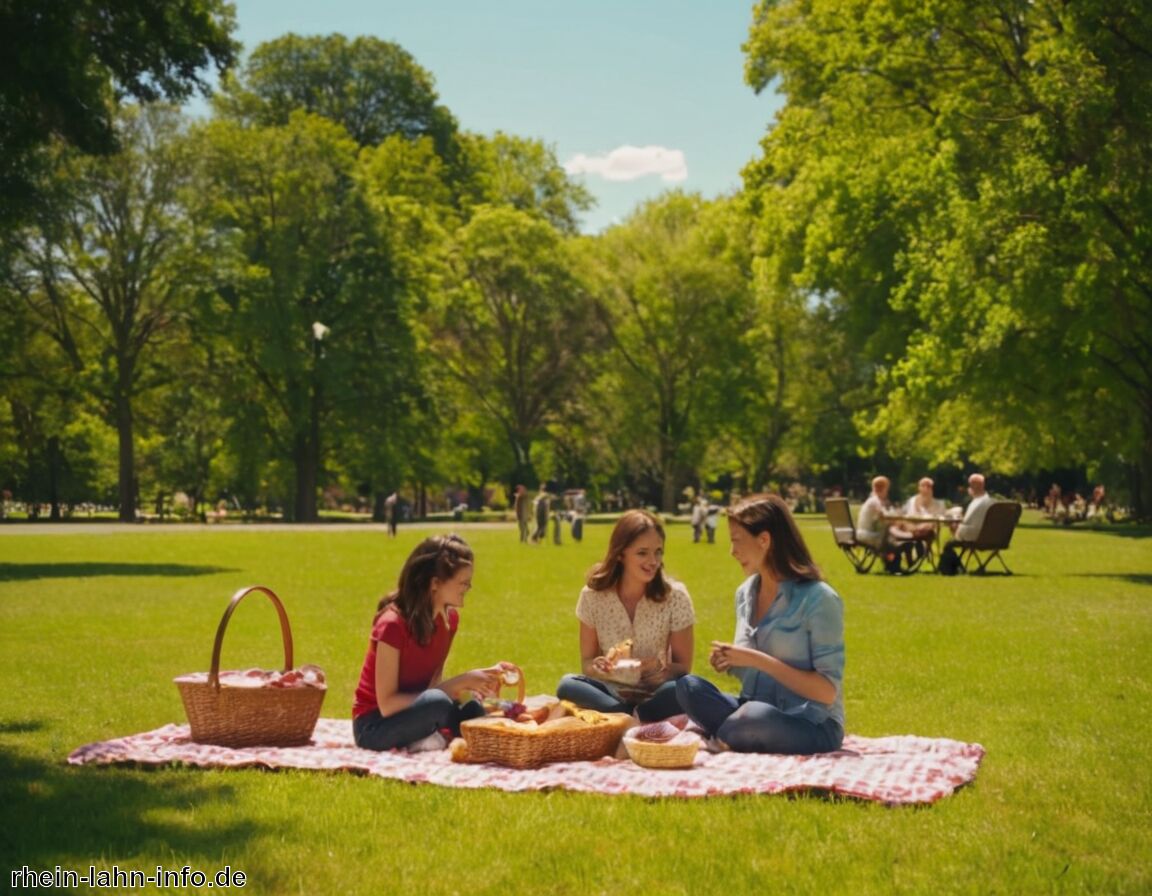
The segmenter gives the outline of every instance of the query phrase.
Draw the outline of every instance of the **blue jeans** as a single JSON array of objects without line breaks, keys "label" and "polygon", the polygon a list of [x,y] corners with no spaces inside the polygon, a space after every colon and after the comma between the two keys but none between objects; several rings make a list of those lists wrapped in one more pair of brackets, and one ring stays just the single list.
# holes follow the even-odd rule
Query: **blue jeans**
[{"label": "blue jeans", "polygon": [[556,695],[581,707],[607,713],[616,712],[631,714],[634,709],[638,719],[643,722],[657,721],[682,713],[676,695],[676,680],[668,681],[660,685],[650,697],[637,703],[627,699],[611,684],[584,675],[570,674],[561,678]]},{"label": "blue jeans", "polygon": [[802,755],[835,751],[840,748],[843,738],[843,727],[831,717],[819,724],[785,713],[770,703],[734,697],[721,691],[709,681],[698,676],[687,675],[677,681],[677,697],[682,710],[711,737],[715,737],[736,752],[746,752]]},{"label": "blue jeans", "polygon": [[409,707],[386,717],[376,709],[353,720],[354,741],[358,747],[378,751],[385,751],[413,743],[441,729],[449,729],[454,736],[458,735],[460,723],[468,719],[482,717],[485,713],[483,706],[474,699],[460,706],[442,690],[430,689],[420,694]]}]

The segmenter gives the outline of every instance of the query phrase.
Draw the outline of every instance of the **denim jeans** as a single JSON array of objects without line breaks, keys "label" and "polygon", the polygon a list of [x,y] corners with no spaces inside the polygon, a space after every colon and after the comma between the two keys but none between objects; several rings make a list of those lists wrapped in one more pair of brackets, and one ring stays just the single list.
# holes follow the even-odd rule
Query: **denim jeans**
[{"label": "denim jeans", "polygon": [[682,713],[676,695],[676,681],[668,681],[659,686],[650,697],[638,703],[627,700],[618,690],[609,683],[583,675],[571,674],[562,678],[557,690],[557,696],[581,707],[607,713],[616,712],[632,714],[633,709],[641,722],[657,721]]},{"label": "denim jeans", "polygon": [[819,724],[786,713],[769,703],[734,697],[719,690],[714,684],[698,676],[687,675],[677,682],[677,697],[682,710],[709,735],[726,744],[732,751],[802,755],[835,751],[840,748],[843,738],[842,726],[831,717]]},{"label": "denim jeans", "polygon": [[430,689],[420,694],[409,707],[386,717],[376,709],[353,720],[354,741],[358,747],[378,751],[385,751],[413,743],[441,729],[449,729],[454,736],[459,734],[460,722],[485,715],[483,706],[473,699],[460,706],[442,690]]}]

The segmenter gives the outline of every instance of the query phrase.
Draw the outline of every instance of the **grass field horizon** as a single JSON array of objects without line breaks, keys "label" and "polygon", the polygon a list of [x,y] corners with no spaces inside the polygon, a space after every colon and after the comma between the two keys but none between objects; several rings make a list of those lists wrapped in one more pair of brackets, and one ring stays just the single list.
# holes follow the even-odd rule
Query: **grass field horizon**
[{"label": "grass field horizon", "polygon": [[[1128,526],[1095,530],[1053,528],[1029,513],[1006,555],[1013,577],[857,576],[838,553],[823,517],[802,517],[800,525],[827,577],[845,600],[847,637],[846,708],[849,732],[860,735],[918,734],[978,742],[988,751],[975,783],[931,807],[898,809],[814,795],[665,800],[562,793],[516,794],[417,786],[345,774],[68,767],[66,755],[79,745],[185,720],[173,677],[208,668],[216,626],[232,592],[249,583],[269,586],[283,599],[292,623],[296,661],[324,667],[330,685],[322,715],[347,718],[376,599],[392,585],[407,552],[429,532],[459,529],[477,551],[477,566],[448,673],[508,658],[525,668],[529,692],[548,692],[579,660],[573,607],[585,572],[604,552],[609,526],[588,526],[583,542],[521,546],[511,525],[406,526],[394,540],[375,527],[124,527],[36,530],[0,527],[0,646],[6,687],[0,710],[0,870],[97,867],[243,869],[253,893],[678,893],[779,891],[785,893],[1144,893],[1152,889],[1152,776],[1146,763],[1152,659],[1152,530]],[[721,526],[717,545],[692,544],[690,529],[670,527],[667,569],[689,587],[697,611],[695,672],[704,672],[708,641],[732,633],[732,594],[741,577]],[[225,639],[222,666],[278,668],[283,659],[272,605],[254,594],[234,614]]]}]

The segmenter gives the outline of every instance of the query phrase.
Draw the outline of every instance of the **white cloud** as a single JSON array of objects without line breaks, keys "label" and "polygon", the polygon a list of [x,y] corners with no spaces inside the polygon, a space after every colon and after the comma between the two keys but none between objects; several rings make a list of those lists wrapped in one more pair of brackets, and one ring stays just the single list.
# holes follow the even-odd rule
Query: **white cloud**
[{"label": "white cloud", "polygon": [[592,156],[581,153],[576,154],[563,165],[569,174],[595,174],[609,181],[629,181],[655,174],[667,182],[680,182],[687,178],[687,166],[683,151],[657,146],[637,147],[625,144],[604,155]]}]

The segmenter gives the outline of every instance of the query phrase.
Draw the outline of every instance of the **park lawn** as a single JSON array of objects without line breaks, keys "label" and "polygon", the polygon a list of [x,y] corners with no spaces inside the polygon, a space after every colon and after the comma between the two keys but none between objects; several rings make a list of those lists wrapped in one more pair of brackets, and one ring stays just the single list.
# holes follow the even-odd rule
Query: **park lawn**
[{"label": "park lawn", "polygon": [[[629,893],[1145,893],[1152,890],[1152,773],[1149,768],[1152,607],[1152,532],[1132,529],[1054,529],[1027,515],[1007,556],[1014,577],[860,576],[839,556],[822,518],[801,519],[811,547],[845,602],[847,633],[846,706],[849,732],[870,736],[908,733],[979,742],[988,750],[975,784],[929,807],[894,808],[817,796],[750,796],[689,800],[451,790],[340,774],[68,767],[66,755],[81,744],[185,720],[173,676],[208,669],[214,632],[230,594],[243,584],[266,583],[283,598],[292,621],[297,663],[316,662],[329,673],[325,716],[347,716],[376,600],[394,581],[404,556],[427,531],[408,527],[392,542],[377,528],[110,527],[98,533],[58,526],[31,535],[0,531],[0,840],[5,887],[10,869],[178,868],[243,870],[252,893],[568,894]],[[511,526],[466,528],[479,560],[448,673],[506,658],[524,666],[530,692],[550,691],[579,658],[573,607],[584,573],[605,548],[608,526],[588,526],[581,544],[521,546]],[[686,525],[670,527],[666,565],[689,586],[698,612],[696,666],[703,671],[709,638],[731,636],[732,593],[741,576],[725,545],[693,545]],[[234,614],[224,645],[224,667],[280,666],[280,642],[273,609],[255,594]]]}]

